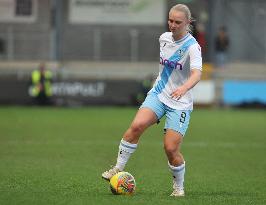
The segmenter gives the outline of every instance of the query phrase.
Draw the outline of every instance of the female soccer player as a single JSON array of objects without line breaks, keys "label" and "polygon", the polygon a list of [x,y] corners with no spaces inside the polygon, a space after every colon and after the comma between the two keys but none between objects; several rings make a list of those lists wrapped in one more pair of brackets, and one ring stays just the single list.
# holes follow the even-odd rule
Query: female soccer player
[{"label": "female soccer player", "polygon": [[173,191],[171,196],[184,196],[184,188],[185,162],[183,156],[180,151],[180,147],[184,136],[189,124],[190,115],[193,109],[193,99],[191,89],[199,82],[201,77],[202,63],[201,50],[199,45],[193,36],[189,33],[190,29],[190,24],[192,20],[191,13],[188,7],[183,4],[177,4],[170,9],[168,23],[170,32],[163,33],[159,38],[160,48],[159,74],[151,90],[149,91],[145,100],[138,111],[132,123],[124,134],[119,146],[119,150],[116,165],[112,168],[101,175],[104,179],[109,180],[116,173],[123,170],[130,157],[136,149],[140,136],[147,128],[156,123],[165,115],[166,119],[165,124],[164,147],[168,160],[168,164],[173,176]]}]

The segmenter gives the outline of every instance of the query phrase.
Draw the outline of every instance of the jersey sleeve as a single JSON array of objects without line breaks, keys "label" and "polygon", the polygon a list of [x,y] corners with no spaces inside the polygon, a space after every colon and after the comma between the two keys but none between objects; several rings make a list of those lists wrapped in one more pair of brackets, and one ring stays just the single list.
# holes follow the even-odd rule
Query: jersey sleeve
[{"label": "jersey sleeve", "polygon": [[190,63],[190,69],[195,69],[202,70],[202,60],[201,49],[198,43],[191,45],[189,49]]},{"label": "jersey sleeve", "polygon": [[172,34],[171,32],[166,32],[162,34],[161,35],[159,38],[159,42],[161,43],[170,42],[171,40],[170,41]]}]

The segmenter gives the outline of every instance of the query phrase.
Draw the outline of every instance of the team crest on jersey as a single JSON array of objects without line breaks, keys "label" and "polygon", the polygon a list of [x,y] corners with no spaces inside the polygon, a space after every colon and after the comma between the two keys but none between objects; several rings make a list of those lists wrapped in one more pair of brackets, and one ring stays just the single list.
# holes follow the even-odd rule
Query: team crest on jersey
[{"label": "team crest on jersey", "polygon": [[177,54],[178,54],[180,58],[182,58],[185,52],[183,49],[179,49],[178,51],[177,49]]}]

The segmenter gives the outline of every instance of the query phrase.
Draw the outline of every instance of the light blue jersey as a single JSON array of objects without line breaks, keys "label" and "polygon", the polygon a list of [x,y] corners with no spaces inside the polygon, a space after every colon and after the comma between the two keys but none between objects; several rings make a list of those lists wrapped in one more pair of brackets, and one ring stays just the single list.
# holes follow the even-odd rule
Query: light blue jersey
[{"label": "light blue jersey", "polygon": [[191,69],[197,69],[202,70],[202,61],[201,50],[199,45],[193,36],[189,33],[178,41],[174,41],[173,37],[171,32],[166,32],[161,35],[159,40],[160,46],[160,55],[159,74],[155,82],[153,87],[148,94],[153,94],[157,95],[160,101],[171,108],[179,110],[193,110],[193,101],[192,90],[190,90],[183,96],[179,100],[174,99],[170,96],[176,89],[187,81],[190,75]]}]

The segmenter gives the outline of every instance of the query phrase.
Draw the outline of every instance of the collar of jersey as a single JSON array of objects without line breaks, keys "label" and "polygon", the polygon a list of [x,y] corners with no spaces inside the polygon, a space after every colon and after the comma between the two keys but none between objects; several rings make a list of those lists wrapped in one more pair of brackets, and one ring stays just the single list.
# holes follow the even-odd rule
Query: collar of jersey
[{"label": "collar of jersey", "polygon": [[190,33],[187,33],[184,37],[179,40],[175,41],[176,44],[177,42],[177,44],[183,41],[187,38],[189,37]]}]

